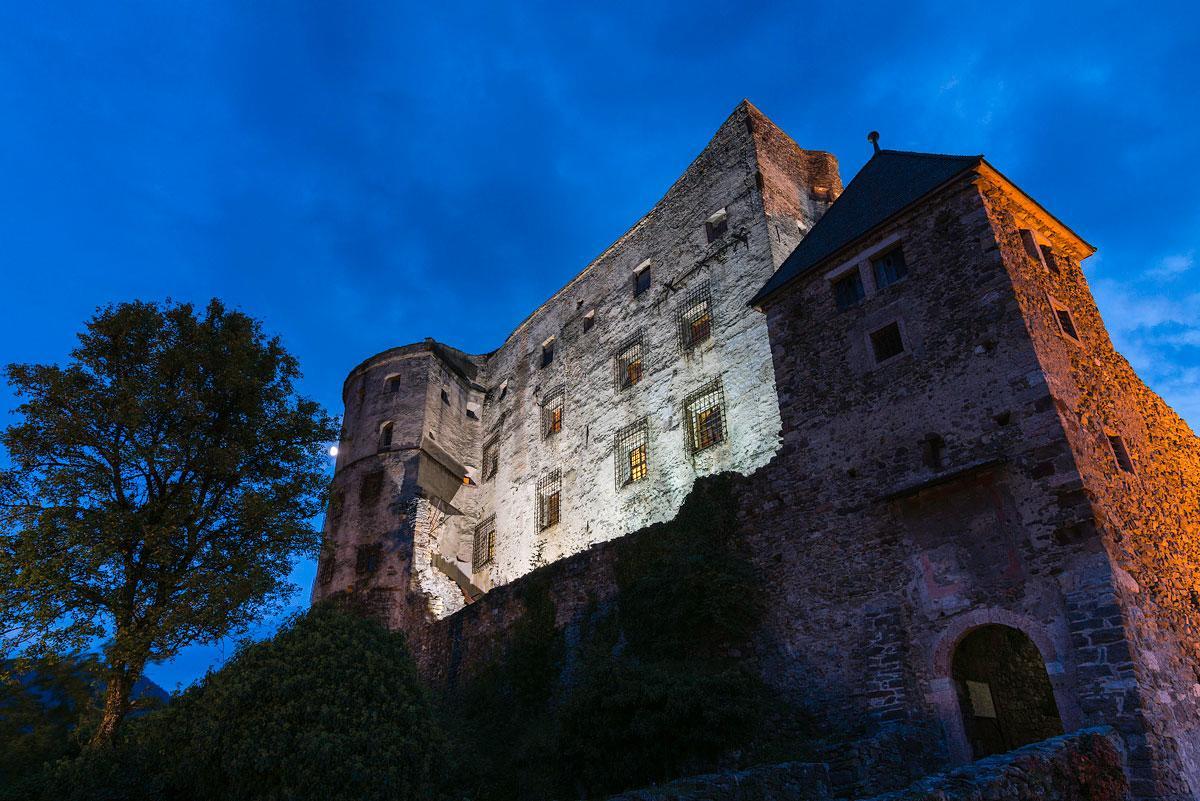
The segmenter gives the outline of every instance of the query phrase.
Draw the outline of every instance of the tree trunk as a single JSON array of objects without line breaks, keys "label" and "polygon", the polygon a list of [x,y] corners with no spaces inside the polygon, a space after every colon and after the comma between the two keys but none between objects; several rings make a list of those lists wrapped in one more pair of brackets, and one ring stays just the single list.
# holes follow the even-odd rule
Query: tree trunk
[{"label": "tree trunk", "polygon": [[141,672],[140,667],[135,667],[126,663],[118,663],[108,672],[102,719],[88,745],[89,749],[97,749],[112,743],[118,728],[131,707],[133,686]]}]

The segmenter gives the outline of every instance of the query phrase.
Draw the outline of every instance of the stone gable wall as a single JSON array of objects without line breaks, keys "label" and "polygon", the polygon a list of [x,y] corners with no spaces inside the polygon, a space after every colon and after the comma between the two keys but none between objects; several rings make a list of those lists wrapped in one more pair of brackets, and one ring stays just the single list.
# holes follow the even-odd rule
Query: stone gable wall
[{"label": "stone gable wall", "polygon": [[[1066,434],[1076,471],[1062,501],[1077,512],[1057,534],[1060,538],[1089,537],[1101,542],[1114,567],[1113,597],[1106,616],[1078,610],[1077,630],[1072,635],[1088,673],[1099,665],[1122,665],[1121,679],[1138,702],[1127,699],[1121,710],[1107,709],[1110,718],[1133,711],[1147,731],[1146,748],[1131,747],[1130,761],[1136,767],[1173,763],[1182,766],[1182,776],[1155,775],[1155,786],[1135,784],[1135,793],[1190,797],[1200,791],[1200,594],[1200,439],[1160,397],[1147,388],[1112,345],[1077,259],[1058,246],[1057,273],[1026,253],[1020,229],[1035,230],[1045,241],[1057,244],[1056,231],[994,186],[985,194],[1010,262],[1023,268],[1013,272],[1029,333],[1047,379],[1046,392]],[[1122,470],[1107,437],[1111,434],[1123,438],[1133,461],[1133,473]],[[1080,342],[1066,335],[1054,318],[1054,300],[1071,313]],[[1128,642],[1097,617],[1117,618],[1116,607]]]}]

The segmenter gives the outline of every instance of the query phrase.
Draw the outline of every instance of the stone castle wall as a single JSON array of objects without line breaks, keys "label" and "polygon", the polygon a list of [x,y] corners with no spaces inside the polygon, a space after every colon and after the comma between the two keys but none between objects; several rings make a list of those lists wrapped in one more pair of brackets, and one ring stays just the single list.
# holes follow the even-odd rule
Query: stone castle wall
[{"label": "stone castle wall", "polygon": [[[1179,763],[1192,781],[1200,780],[1200,594],[1200,441],[1184,421],[1137,377],[1126,360],[1115,351],[1077,261],[1058,262],[1053,270],[1027,253],[1020,229],[1037,230],[1041,240],[1053,242],[1056,233],[1009,199],[991,192],[986,199],[1002,233],[1008,259],[1026,266],[1015,283],[1030,335],[1047,380],[1046,391],[1066,436],[1074,468],[1063,488],[1062,503],[1077,512],[1056,535],[1060,538],[1089,538],[1101,543],[1114,572],[1112,590],[1125,637],[1117,640],[1107,626],[1091,632],[1094,614],[1073,623],[1072,639],[1088,680],[1123,681],[1127,691],[1120,708],[1105,709],[1106,716],[1133,715],[1146,732],[1145,746],[1130,748],[1130,762],[1149,770],[1151,764]],[[1200,792],[1200,786],[1177,786],[1172,776],[1154,776],[1159,790],[1187,796]],[[1079,340],[1065,334],[1055,318],[1055,305],[1069,311]],[[1109,437],[1119,437],[1130,458],[1129,470],[1123,469]],[[1096,670],[1119,665],[1121,679]],[[1154,789],[1134,784],[1136,793],[1149,795]]]},{"label": "stone castle wall", "polygon": [[[783,449],[770,463],[740,481],[741,525],[770,595],[768,619],[757,644],[759,663],[778,691],[810,706],[818,698],[834,726],[851,718],[940,726],[951,759],[969,760],[971,752],[952,668],[954,650],[965,635],[980,625],[1000,624],[1028,635],[1042,656],[1064,728],[1113,724],[1125,739],[1136,797],[1186,797],[1192,747],[1194,662],[1182,644],[1188,636],[1194,507],[1174,494],[1189,488],[1197,445],[1189,429],[1113,354],[1078,265],[1086,249],[997,175],[959,182],[861,241],[839,261],[798,281],[766,304],[783,427]],[[442,686],[494,656],[523,610],[520,581],[421,633],[416,651],[427,676]],[[614,548],[602,545],[546,568],[544,576],[563,628],[614,597]],[[900,243],[910,274],[897,285],[874,287],[869,256]],[[862,269],[869,296],[853,310],[837,310],[830,283],[847,269]],[[876,366],[869,333],[899,320],[907,353]],[[1120,425],[1136,458],[1137,481],[1119,474],[1102,432]],[[1059,273],[1050,276],[1022,245],[1021,227],[1054,243]],[[1075,313],[1084,343],[1066,342],[1045,293],[1051,279],[1055,298]],[[1088,434],[1077,422],[1080,408],[1094,425]]]},{"label": "stone castle wall", "polygon": [[[779,419],[765,320],[746,303],[841,190],[835,158],[801,149],[748,103],[738,107],[654,210],[523,322],[496,352],[474,357],[432,342],[387,351],[357,367],[346,381],[346,408],[334,495],[353,497],[358,481],[406,447],[419,455],[417,476],[392,474],[393,493],[371,508],[349,503],[326,523],[332,573],[320,574],[313,598],[352,588],[373,593],[381,605],[414,604],[434,619],[458,610],[464,600],[594,544],[673,517],[697,476],[730,469],[748,473],[766,463],[778,448]],[[720,444],[693,454],[688,446],[684,399],[716,379],[723,390],[725,438]],[[617,479],[616,431],[645,420],[648,443],[646,479],[622,485]],[[684,346],[679,313],[706,289],[712,336],[694,348]],[[559,523],[543,531],[538,520],[538,482],[556,471],[561,476]],[[625,389],[618,386],[617,354],[635,338],[642,347],[641,381]],[[495,516],[494,558],[476,569],[472,556],[477,524]],[[378,582],[354,569],[358,552],[381,542],[388,555]],[[562,430],[547,436],[543,427],[547,404],[557,396],[563,402]],[[649,265],[651,288],[635,295],[634,274]],[[493,477],[483,466],[484,447],[496,448],[498,469]],[[387,615],[396,626],[422,617],[399,609]],[[380,425],[394,423],[392,445],[379,446]],[[543,347],[553,341],[553,361],[543,366]]]}]

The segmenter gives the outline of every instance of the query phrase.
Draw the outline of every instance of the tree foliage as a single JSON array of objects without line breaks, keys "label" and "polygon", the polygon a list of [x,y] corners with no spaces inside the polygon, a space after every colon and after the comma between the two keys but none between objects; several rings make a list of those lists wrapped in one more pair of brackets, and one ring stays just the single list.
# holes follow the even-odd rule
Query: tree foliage
[{"label": "tree foliage", "polygon": [[401,801],[431,798],[444,765],[444,741],[402,635],[390,632],[363,615],[350,613],[327,601],[296,618],[271,640],[246,645],[222,668],[176,698],[169,707],[129,721],[110,750],[85,752],[77,759],[63,762],[45,774],[37,794],[48,801],[145,801],[168,798],[177,801]]},{"label": "tree foliage", "polygon": [[294,556],[315,552],[319,537],[309,521],[318,511],[325,479],[321,445],[337,435],[332,421],[315,402],[297,396],[298,365],[276,338],[266,337],[257,321],[214,300],[200,314],[189,304],[131,302],[101,309],[86,325],[68,365],[9,365],[6,376],[20,399],[20,421],[2,434],[14,468],[0,477],[0,646],[8,653],[36,654],[73,651],[99,636],[107,637],[105,709],[95,742],[107,742],[130,707],[130,691],[147,661],[171,658],[184,644],[212,641],[239,630],[273,606],[291,589],[285,580]]}]

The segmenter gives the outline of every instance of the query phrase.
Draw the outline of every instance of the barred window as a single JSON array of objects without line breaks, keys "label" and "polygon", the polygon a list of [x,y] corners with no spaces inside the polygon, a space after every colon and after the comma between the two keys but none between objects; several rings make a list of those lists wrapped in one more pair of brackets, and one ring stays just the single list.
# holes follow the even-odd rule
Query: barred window
[{"label": "barred window", "polygon": [[378,569],[380,564],[382,553],[382,544],[371,544],[369,545],[359,545],[356,550],[356,565],[355,569],[357,574],[374,574]]},{"label": "barred window", "polygon": [[318,580],[321,585],[327,585],[331,583],[333,578],[335,567],[335,554],[331,551],[327,551],[321,555],[319,565]]},{"label": "barred window", "polygon": [[368,473],[363,477],[362,482],[359,486],[359,492],[358,496],[359,504],[365,506],[375,503],[379,498],[382,492],[384,481],[384,470],[377,470]]},{"label": "barred window", "polygon": [[475,527],[473,545],[472,570],[477,572],[483,567],[493,562],[496,536],[495,516],[491,515]]},{"label": "barred window", "polygon": [[629,388],[640,382],[643,376],[643,355],[642,336],[640,332],[618,349],[615,359],[615,377],[617,389],[622,390]]},{"label": "barred window", "polygon": [[494,437],[483,446],[482,465],[482,477],[483,481],[487,481],[495,477],[498,471],[498,438]]},{"label": "barred window", "polygon": [[561,431],[563,426],[564,404],[564,393],[561,388],[548,393],[543,400],[542,411],[542,434],[545,439]]},{"label": "barred window", "polygon": [[689,451],[694,453],[723,442],[726,436],[724,400],[723,389],[719,378],[705,385],[686,399],[684,404],[688,438]]},{"label": "barred window", "polygon": [[560,520],[561,473],[556,469],[541,478],[537,486],[539,530],[545,530],[556,525]]},{"label": "barred window", "polygon": [[709,339],[711,335],[712,323],[710,289],[708,283],[704,283],[692,290],[678,308],[677,317],[681,344],[684,350],[689,350]]},{"label": "barred window", "polygon": [[618,489],[646,478],[648,474],[648,425],[646,417],[617,431],[614,437],[615,480]]}]

